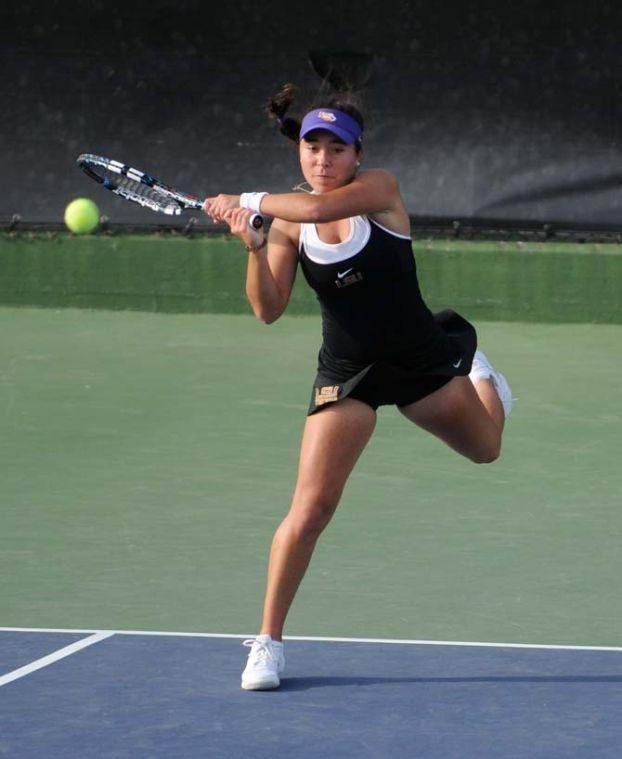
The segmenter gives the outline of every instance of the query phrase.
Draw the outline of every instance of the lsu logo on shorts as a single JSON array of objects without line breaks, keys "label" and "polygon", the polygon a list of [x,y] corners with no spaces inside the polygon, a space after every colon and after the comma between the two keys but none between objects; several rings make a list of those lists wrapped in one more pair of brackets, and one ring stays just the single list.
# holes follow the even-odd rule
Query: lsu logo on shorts
[{"label": "lsu logo on shorts", "polygon": [[339,385],[331,385],[318,388],[315,388],[315,395],[314,402],[316,406],[320,406],[329,403],[337,401],[338,399],[340,387]]}]

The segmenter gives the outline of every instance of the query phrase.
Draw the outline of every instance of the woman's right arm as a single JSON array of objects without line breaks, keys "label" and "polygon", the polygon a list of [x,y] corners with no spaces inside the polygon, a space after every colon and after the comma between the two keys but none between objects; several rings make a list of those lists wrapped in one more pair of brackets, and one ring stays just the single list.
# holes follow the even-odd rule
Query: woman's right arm
[{"label": "woman's right arm", "polygon": [[[246,294],[256,317],[268,325],[277,320],[286,309],[295,278],[298,257],[297,246],[300,225],[275,218],[271,224],[267,247],[249,250],[246,283]],[[238,235],[246,245],[252,244],[249,238],[248,219],[252,213],[244,209],[237,209],[224,217],[230,225],[232,233]]]}]

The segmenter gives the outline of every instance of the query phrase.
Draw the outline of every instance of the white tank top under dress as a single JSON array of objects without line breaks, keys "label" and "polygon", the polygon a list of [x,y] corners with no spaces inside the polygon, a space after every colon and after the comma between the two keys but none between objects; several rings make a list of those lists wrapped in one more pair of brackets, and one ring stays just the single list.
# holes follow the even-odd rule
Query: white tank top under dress
[{"label": "white tank top under dress", "polygon": [[309,410],[311,414],[345,397],[358,398],[374,408],[390,404],[404,406],[419,400],[447,383],[452,377],[469,373],[477,342],[474,326],[449,308],[433,315],[424,302],[420,292],[410,237],[389,230],[364,216],[350,218],[350,235],[337,245],[320,241],[315,224],[301,224],[299,250],[301,268],[308,283],[315,291],[321,307],[323,330],[323,341],[318,358],[318,367]]}]

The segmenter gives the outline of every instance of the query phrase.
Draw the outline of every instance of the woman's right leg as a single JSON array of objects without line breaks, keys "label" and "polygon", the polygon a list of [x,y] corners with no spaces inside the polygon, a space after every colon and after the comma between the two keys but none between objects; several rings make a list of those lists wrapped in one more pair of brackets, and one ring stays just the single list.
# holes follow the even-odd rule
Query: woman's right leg
[{"label": "woman's right leg", "polygon": [[317,539],[330,520],[335,511],[347,479],[373,432],[376,422],[376,412],[369,406],[357,400],[347,398],[308,417],[303,434],[297,482],[290,510],[276,532],[271,546],[267,584],[261,633],[270,635],[273,640],[280,641],[286,616],[311,558]]}]

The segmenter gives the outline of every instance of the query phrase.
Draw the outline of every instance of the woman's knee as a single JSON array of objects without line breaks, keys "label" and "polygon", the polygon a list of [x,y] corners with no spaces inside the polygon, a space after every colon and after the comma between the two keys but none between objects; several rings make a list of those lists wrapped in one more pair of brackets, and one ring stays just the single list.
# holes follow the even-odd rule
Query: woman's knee
[{"label": "woman's knee", "polygon": [[496,440],[491,440],[480,446],[468,456],[473,463],[480,464],[485,464],[494,463],[500,457],[501,451],[501,440],[500,438]]},{"label": "woman's knee", "polygon": [[300,500],[294,503],[288,517],[293,528],[300,539],[317,538],[330,522],[338,503],[338,497],[327,494],[322,494]]}]

